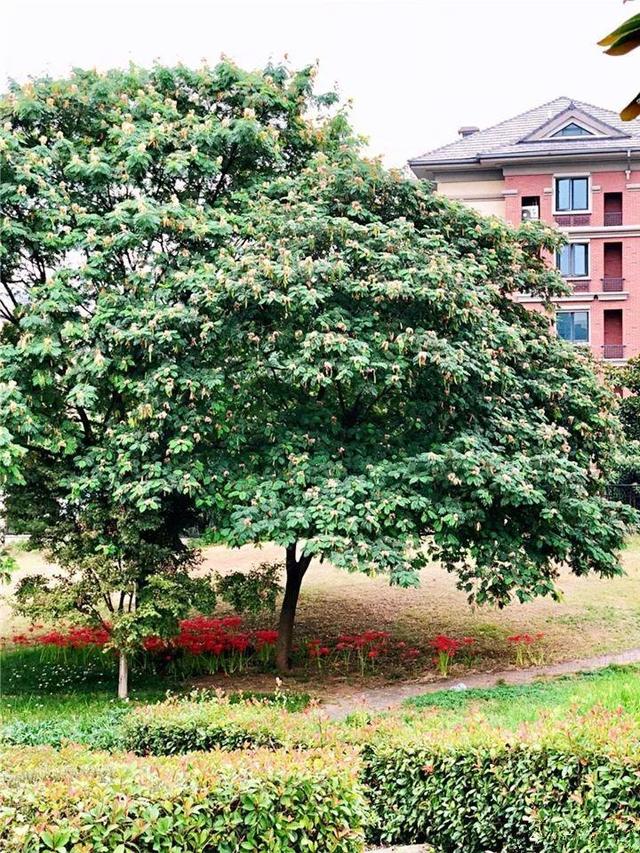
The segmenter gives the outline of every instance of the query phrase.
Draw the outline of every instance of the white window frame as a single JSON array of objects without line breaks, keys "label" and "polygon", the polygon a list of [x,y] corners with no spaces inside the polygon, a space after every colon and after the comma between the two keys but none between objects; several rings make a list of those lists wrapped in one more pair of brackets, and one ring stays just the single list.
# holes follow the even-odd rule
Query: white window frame
[{"label": "white window frame", "polygon": [[[586,124],[575,119],[570,119],[551,131],[546,138],[550,140],[575,139],[585,139],[589,137],[596,138],[602,135],[589,128]],[[563,130],[573,124],[581,128],[587,132],[585,134],[575,133],[560,135]]]},{"label": "white window frame", "polygon": [[587,317],[588,335],[586,341],[573,341],[562,338],[561,339],[575,346],[591,346],[591,333],[592,329],[591,318],[591,310],[587,308],[566,307],[568,308],[557,308],[555,313],[554,322],[554,328],[558,337],[560,338],[557,329],[557,317],[560,313],[565,314],[586,313]]},{"label": "white window frame", "polygon": [[[563,216],[566,215],[590,215],[592,212],[592,184],[591,173],[568,172],[566,173],[557,173],[553,174],[552,200],[553,215]],[[557,210],[556,206],[557,198],[557,181],[561,179],[567,179],[570,178],[587,178],[587,190],[588,208],[580,210]]]}]

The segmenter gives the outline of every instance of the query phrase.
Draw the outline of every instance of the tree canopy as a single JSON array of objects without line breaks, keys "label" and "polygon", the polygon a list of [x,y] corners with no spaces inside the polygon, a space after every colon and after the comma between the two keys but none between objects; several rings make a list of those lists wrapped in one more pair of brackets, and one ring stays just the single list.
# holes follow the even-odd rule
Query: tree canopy
[{"label": "tree canopy", "polygon": [[[612,395],[598,379],[591,358],[554,336],[547,315],[529,312],[512,297],[522,290],[547,302],[566,288],[544,258],[559,245],[556,233],[534,222],[515,229],[432,194],[429,188],[362,159],[342,113],[313,95],[311,71],[294,74],[276,68],[251,76],[225,62],[216,69],[77,73],[70,81],[40,81],[12,93],[3,105],[8,182],[4,192],[7,274],[0,360],[0,467],[11,510],[68,571],[73,590],[98,566],[108,585],[157,607],[156,622],[166,623],[161,582],[172,581],[170,617],[198,598],[189,586],[194,556],[183,542],[190,525],[207,521],[215,540],[233,546],[274,541],[286,550],[287,582],[280,624],[279,666],[287,668],[298,592],[311,558],[326,560],[350,570],[387,573],[393,583],[412,585],[429,559],[441,559],[473,601],[499,603],[553,593],[560,564],[579,574],[613,575],[631,511],[601,497],[619,430]],[[56,594],[51,583],[29,581],[22,595],[27,609]]]},{"label": "tree canopy", "polygon": [[40,79],[12,89],[2,100],[2,286],[0,293],[0,479],[14,527],[28,532],[66,572],[59,579],[28,578],[17,591],[23,612],[61,616],[76,610],[85,618],[109,621],[115,643],[128,647],[144,633],[168,631],[186,607],[211,605],[210,589],[188,574],[198,556],[184,544],[184,533],[200,520],[208,462],[224,434],[228,395],[220,368],[202,362],[201,347],[206,345],[201,318],[190,304],[190,272],[215,262],[221,248],[234,238],[233,222],[262,181],[301,169],[314,151],[350,142],[348,127],[339,111],[330,109],[335,97],[314,95],[312,67],[296,73],[273,65],[258,73],[246,73],[225,60],[213,69],[158,68],[108,72],[77,71],[67,80]]},{"label": "tree canopy", "polygon": [[222,251],[215,269],[194,272],[194,298],[215,324],[219,353],[207,348],[216,364],[225,363],[226,384],[237,390],[227,417],[232,437],[211,467],[213,491],[220,495],[214,527],[218,539],[234,546],[271,540],[287,547],[292,602],[311,557],[372,573],[385,570],[395,584],[414,584],[427,559],[441,559],[474,601],[506,603],[514,593],[521,599],[554,592],[559,565],[565,562],[577,575],[593,570],[607,576],[619,571],[615,551],[623,541],[625,511],[600,497],[618,432],[611,395],[595,375],[592,359],[554,336],[548,316],[528,311],[512,298],[520,290],[545,299],[564,292],[564,285],[542,255],[558,246],[556,233],[530,223],[517,230],[439,197],[422,184],[405,180],[350,154],[332,161],[320,154],[310,168],[292,179],[275,180],[250,207],[243,227],[250,236],[233,251]]}]

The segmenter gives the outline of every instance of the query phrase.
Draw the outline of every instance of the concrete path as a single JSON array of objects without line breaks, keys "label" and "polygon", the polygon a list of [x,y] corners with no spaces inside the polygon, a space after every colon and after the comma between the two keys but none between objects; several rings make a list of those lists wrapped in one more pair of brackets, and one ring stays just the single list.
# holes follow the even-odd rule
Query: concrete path
[{"label": "concrete path", "polygon": [[458,684],[464,684],[466,688],[490,688],[502,683],[511,685],[528,684],[540,678],[562,676],[594,671],[615,664],[621,665],[640,662],[640,647],[615,654],[610,654],[519,670],[507,670],[485,673],[471,674],[463,677],[424,681],[419,681],[362,690],[342,696],[337,700],[322,705],[323,710],[331,719],[341,719],[356,711],[382,711],[398,707],[407,699],[427,693],[432,693],[453,688]]},{"label": "concrete path", "polygon": [[370,849],[365,852],[367,853],[433,853],[433,848],[422,845],[410,845],[408,846],[396,846],[381,848]]}]

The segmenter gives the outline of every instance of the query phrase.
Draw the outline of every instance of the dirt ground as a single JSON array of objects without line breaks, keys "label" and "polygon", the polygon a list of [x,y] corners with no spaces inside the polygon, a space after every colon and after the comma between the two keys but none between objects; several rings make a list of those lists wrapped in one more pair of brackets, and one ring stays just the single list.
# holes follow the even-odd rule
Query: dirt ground
[{"label": "dirt ground", "polygon": [[[469,607],[463,593],[455,588],[455,579],[435,564],[424,570],[419,588],[407,590],[390,587],[384,577],[372,578],[359,574],[349,574],[328,565],[312,563],[303,585],[297,619],[297,636],[301,639],[317,637],[330,642],[343,632],[352,633],[370,628],[390,631],[395,638],[424,648],[435,635],[443,633],[456,637],[474,636],[477,640],[472,659],[467,661],[466,671],[492,670],[512,663],[513,650],[505,638],[511,634],[544,632],[545,664],[640,647],[640,536],[635,536],[621,557],[626,575],[612,580],[578,578],[566,572],[559,579],[564,599],[558,603],[548,599],[540,599],[523,605],[515,603],[503,609]],[[283,550],[269,545],[261,549],[247,547],[233,551],[222,547],[205,548],[203,568],[224,573],[248,568],[258,562],[282,560]],[[35,571],[52,572],[40,554],[15,550],[20,568],[14,579]],[[22,627],[21,621],[12,618],[8,602],[0,604],[0,638]],[[260,620],[261,628],[275,622],[275,617]]]}]

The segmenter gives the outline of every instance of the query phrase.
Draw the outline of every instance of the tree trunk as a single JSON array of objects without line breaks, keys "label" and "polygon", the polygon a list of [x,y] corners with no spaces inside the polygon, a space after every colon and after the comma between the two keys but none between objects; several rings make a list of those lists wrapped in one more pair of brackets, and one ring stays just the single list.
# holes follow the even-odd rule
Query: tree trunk
[{"label": "tree trunk", "polygon": [[278,671],[282,673],[287,673],[291,671],[291,656],[293,641],[293,631],[297,604],[302,581],[311,560],[310,556],[302,556],[296,560],[296,543],[286,548],[286,578],[285,593],[280,614],[278,632],[278,637],[276,649],[276,663]]},{"label": "tree trunk", "polygon": [[119,656],[118,692],[118,699],[128,699],[128,659],[126,655],[123,651],[119,651]]}]

